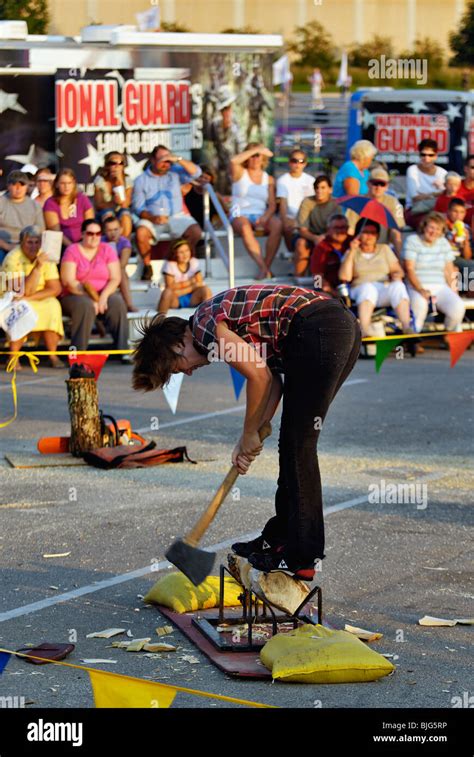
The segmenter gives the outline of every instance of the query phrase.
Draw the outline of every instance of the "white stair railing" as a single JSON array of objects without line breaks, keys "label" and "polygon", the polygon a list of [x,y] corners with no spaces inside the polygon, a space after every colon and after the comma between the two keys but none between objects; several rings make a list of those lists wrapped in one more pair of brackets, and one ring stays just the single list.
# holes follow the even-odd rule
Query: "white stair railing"
[{"label": "white stair railing", "polygon": [[[211,248],[210,244],[211,240],[219,253],[227,269],[229,278],[229,288],[234,287],[235,283],[234,252],[234,234],[232,226],[211,184],[204,184],[203,204],[204,210],[204,232],[206,265],[206,276],[211,277]],[[211,200],[221,221],[227,237],[227,252],[222,244],[217,232],[213,226],[210,219],[210,206]]]}]

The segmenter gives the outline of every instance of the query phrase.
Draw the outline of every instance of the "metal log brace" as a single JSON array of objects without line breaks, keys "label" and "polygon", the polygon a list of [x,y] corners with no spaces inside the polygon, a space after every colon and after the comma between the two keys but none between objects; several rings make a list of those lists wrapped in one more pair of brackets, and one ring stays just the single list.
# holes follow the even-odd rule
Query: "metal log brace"
[{"label": "metal log brace", "polygon": [[[232,608],[225,608],[225,572],[235,580],[235,578],[225,565],[220,565],[220,585],[218,615],[193,618],[192,624],[219,650],[224,652],[240,652],[259,651],[268,640],[254,640],[254,628],[256,624],[271,626],[271,636],[277,635],[280,625],[291,623],[295,630],[299,624],[305,623],[316,624],[313,615],[301,614],[303,609],[315,595],[317,599],[317,623],[322,623],[322,592],[321,587],[315,586],[292,615],[278,612],[266,601],[242,585],[242,593],[239,597],[242,607],[242,615],[238,616],[234,615],[226,617],[225,611]],[[219,633],[216,627],[223,625],[234,626],[247,625],[246,642],[241,638],[240,632],[236,641],[233,633]]]}]

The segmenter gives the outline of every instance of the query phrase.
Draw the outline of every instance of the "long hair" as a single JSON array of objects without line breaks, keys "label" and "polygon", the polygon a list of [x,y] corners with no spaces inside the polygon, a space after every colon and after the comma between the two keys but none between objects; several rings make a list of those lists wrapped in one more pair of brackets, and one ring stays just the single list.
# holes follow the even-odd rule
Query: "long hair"
[{"label": "long hair", "polygon": [[59,191],[59,182],[62,176],[68,176],[74,180],[74,186],[70,196],[70,203],[74,204],[78,195],[77,180],[75,173],[72,169],[68,168],[63,168],[57,173],[53,186],[53,198],[58,199],[62,196]]},{"label": "long hair", "polygon": [[162,387],[168,382],[175,368],[177,361],[177,350],[180,346],[184,346],[184,336],[188,321],[179,317],[167,317],[163,314],[157,314],[149,322],[141,321],[138,325],[138,330],[141,338],[135,342],[135,350],[132,357],[134,365],[132,380],[132,385],[135,390],[142,390],[146,392]]},{"label": "long hair", "polygon": [[112,156],[116,155],[121,157],[123,161],[122,169],[125,177],[125,170],[128,164],[127,160],[127,156],[125,154],[118,151],[112,151],[107,153],[104,157],[104,165],[100,168],[98,170],[96,175],[101,175],[104,179],[108,180],[108,173],[109,173],[107,165]]}]

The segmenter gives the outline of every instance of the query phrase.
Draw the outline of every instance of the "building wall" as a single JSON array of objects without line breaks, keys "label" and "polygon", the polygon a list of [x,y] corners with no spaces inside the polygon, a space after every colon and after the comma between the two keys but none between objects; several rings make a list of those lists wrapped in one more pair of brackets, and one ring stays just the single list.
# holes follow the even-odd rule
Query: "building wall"
[{"label": "building wall", "polygon": [[[174,21],[187,25],[192,32],[220,32],[223,28],[249,25],[264,33],[280,33],[287,38],[291,37],[294,27],[316,19],[320,21],[340,47],[370,39],[374,33],[392,38],[396,50],[401,51],[410,47],[416,37],[431,37],[448,49],[449,32],[456,29],[467,0],[378,0],[160,0],[161,16],[164,21]],[[49,0],[52,21],[50,27],[50,33],[71,35],[78,34],[81,27],[91,22],[136,24],[135,13],[149,9],[152,0]]]}]

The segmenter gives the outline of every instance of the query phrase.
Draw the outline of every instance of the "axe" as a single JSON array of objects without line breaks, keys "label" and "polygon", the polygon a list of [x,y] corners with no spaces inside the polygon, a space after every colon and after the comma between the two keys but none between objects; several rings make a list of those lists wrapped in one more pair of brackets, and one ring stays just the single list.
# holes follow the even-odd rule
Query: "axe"
[{"label": "axe", "polygon": [[[209,506],[191,530],[181,539],[174,542],[165,554],[166,558],[188,577],[191,582],[196,586],[203,582],[212,570],[216,554],[201,549],[197,546],[213,520],[219,509],[235,482],[239,474],[237,469],[233,464],[224,480],[216,492]],[[272,433],[271,424],[266,422],[259,431],[259,436],[261,442]]]}]

